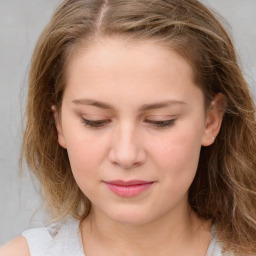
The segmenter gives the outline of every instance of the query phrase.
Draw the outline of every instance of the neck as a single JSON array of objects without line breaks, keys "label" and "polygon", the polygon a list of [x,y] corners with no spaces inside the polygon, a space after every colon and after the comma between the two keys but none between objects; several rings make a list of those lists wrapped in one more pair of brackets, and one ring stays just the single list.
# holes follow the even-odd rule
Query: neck
[{"label": "neck", "polygon": [[195,251],[194,255],[205,255],[210,241],[210,223],[200,220],[194,212],[188,207],[183,207],[179,212],[170,214],[170,212],[148,223],[131,224],[116,222],[93,208],[87,219],[85,219],[82,225],[82,234],[85,251],[87,256],[94,255],[100,256],[115,255],[120,255],[127,256],[134,255],[138,256],[143,255],[193,255],[192,251]]}]

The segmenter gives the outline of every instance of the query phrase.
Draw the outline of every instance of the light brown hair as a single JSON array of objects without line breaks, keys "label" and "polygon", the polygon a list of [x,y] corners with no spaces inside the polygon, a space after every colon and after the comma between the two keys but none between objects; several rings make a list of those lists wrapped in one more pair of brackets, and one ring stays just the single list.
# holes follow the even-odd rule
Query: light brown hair
[{"label": "light brown hair", "polygon": [[216,17],[202,4],[196,0],[108,0],[66,0],[58,7],[51,20],[39,38],[32,59],[29,80],[29,86],[26,113],[27,123],[23,141],[22,154],[26,159],[29,167],[40,181],[47,206],[53,217],[61,219],[70,214],[81,220],[87,216],[90,210],[90,202],[78,187],[73,177],[66,150],[59,146],[51,106],[55,105],[60,112],[63,93],[65,88],[65,71],[68,60],[78,47],[91,43],[98,37],[112,37],[121,36],[134,40],[154,39],[177,51],[193,66],[196,83],[203,91],[205,98],[205,108],[207,109],[215,95],[220,92],[226,97],[227,105],[222,124],[221,130],[214,144],[208,147],[202,147],[196,176],[189,190],[189,202],[194,211],[202,218],[212,220],[216,227],[219,239],[223,244],[225,250],[232,251],[237,255],[249,255],[256,252],[256,136],[255,107],[246,82],[238,65],[235,51],[229,36]]}]

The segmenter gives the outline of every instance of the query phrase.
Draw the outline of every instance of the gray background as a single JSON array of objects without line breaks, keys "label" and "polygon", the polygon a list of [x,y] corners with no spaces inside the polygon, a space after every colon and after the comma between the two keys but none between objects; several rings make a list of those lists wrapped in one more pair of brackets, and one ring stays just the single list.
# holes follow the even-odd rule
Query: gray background
[{"label": "gray background", "polygon": [[[21,122],[23,113],[27,79],[31,54],[37,38],[48,20],[52,12],[61,0],[0,0],[0,29],[1,33],[0,48],[0,86],[1,90],[0,97],[0,244],[4,243],[15,236],[19,235],[23,230],[33,227],[43,225],[45,219],[43,214],[40,210],[40,200],[38,194],[36,182],[34,186],[26,169],[22,177],[20,177],[18,168],[19,152],[22,134],[22,127]],[[256,0],[203,0],[220,13],[227,21],[226,27],[233,34],[234,42],[240,56],[242,69],[255,97],[256,91]]]}]

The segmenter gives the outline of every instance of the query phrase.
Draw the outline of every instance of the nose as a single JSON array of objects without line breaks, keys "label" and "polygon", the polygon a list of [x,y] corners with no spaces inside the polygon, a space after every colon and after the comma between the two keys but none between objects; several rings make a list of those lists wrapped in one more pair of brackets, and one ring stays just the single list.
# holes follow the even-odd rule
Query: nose
[{"label": "nose", "polygon": [[129,127],[125,127],[121,128],[121,127],[114,133],[113,138],[111,145],[112,145],[109,154],[109,160],[110,160],[112,164],[116,165],[125,169],[129,169],[138,166],[142,165],[145,162],[146,158],[146,153],[140,140],[135,128]]}]

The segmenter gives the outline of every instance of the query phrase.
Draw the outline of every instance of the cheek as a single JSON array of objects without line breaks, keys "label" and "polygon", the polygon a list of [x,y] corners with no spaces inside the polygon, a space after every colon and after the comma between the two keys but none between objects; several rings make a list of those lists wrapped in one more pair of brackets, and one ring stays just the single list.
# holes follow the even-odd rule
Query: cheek
[{"label": "cheek", "polygon": [[160,204],[166,204],[166,201],[170,203],[171,205],[175,205],[182,201],[182,199],[186,196],[191,185],[194,179],[196,173],[200,151],[201,146],[199,142],[199,137],[196,139],[194,134],[190,132],[184,132],[180,131],[167,138],[164,142],[157,144],[155,142],[155,148],[154,155],[156,156],[154,159],[154,165],[157,166],[159,180],[160,180],[162,185],[161,188],[162,194],[165,196],[160,200]]},{"label": "cheek", "polygon": [[64,124],[65,130],[64,129],[65,140],[71,168],[76,180],[84,180],[81,178],[89,177],[95,175],[95,169],[104,161],[106,154],[106,142],[107,144],[106,138],[100,139],[97,133],[90,131],[80,123],[76,125],[70,125],[71,121],[70,123]]},{"label": "cheek", "polygon": [[92,136],[79,136],[79,134],[75,134],[70,142],[68,141],[67,149],[70,163],[73,175],[78,185],[85,195],[89,198],[93,197],[92,191],[94,190],[95,183],[99,182],[101,178],[96,170],[98,170],[101,164],[104,160],[105,153],[105,149],[102,143],[98,143],[96,138]]},{"label": "cheek", "polygon": [[72,143],[68,143],[67,146],[68,153],[71,165],[72,168],[74,172],[78,171],[86,173],[87,170],[94,169],[102,160],[104,156],[104,149],[102,143],[101,144],[97,143],[97,140],[92,141],[92,139],[77,138],[79,139],[77,140],[73,139]]},{"label": "cheek", "polygon": [[186,182],[192,182],[194,176],[196,172],[200,153],[201,147],[201,132],[196,129],[197,128],[191,129],[178,129],[174,132],[167,136],[162,140],[155,141],[152,145],[153,150],[151,153],[152,157],[156,163],[160,168],[158,169],[164,170],[163,175],[169,175],[172,180],[175,179]]}]

